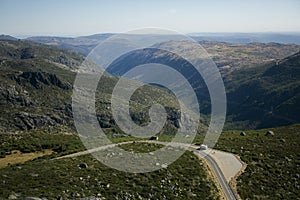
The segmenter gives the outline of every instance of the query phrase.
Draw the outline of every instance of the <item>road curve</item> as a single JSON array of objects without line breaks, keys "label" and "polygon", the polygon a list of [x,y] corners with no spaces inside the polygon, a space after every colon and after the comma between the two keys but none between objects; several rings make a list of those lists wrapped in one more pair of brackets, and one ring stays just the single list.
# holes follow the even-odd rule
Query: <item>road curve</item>
[{"label": "road curve", "polygon": [[[152,143],[180,147],[194,152],[207,161],[208,164],[217,178],[217,179],[226,198],[226,199],[230,200],[234,200],[238,199],[227,181],[223,173],[214,158],[207,153],[203,151],[199,150],[195,147],[190,146],[189,144],[181,143],[173,143],[151,140],[141,140],[139,141],[134,141],[137,142]],[[59,157],[53,159],[60,159],[74,157],[84,155],[103,150],[114,147],[118,145],[133,143],[133,141],[127,141],[129,142],[124,142],[112,144],[107,145],[92,149],[79,152]]]},{"label": "road curve", "polygon": [[202,154],[203,158],[205,159],[212,170],[214,174],[215,174],[222,189],[226,198],[227,199],[231,200],[232,198],[233,200],[237,199],[237,198],[231,187],[226,180],[226,179],[220,168],[217,163],[210,155],[205,153],[201,151],[199,151],[196,153]]}]

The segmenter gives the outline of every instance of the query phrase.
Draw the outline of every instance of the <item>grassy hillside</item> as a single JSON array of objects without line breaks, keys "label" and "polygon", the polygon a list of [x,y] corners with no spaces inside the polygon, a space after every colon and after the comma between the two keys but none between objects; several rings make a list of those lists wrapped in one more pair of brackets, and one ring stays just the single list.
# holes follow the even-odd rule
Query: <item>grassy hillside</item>
[{"label": "grassy hillside", "polygon": [[[299,169],[300,165],[299,159],[300,155],[300,124],[285,126],[274,128],[244,131],[245,135],[239,130],[234,130],[224,131],[221,135],[214,149],[218,149],[223,151],[230,152],[239,156],[243,162],[247,164],[245,171],[239,176],[236,182],[238,192],[242,199],[299,199],[300,193]],[[204,136],[202,135],[198,135],[194,142],[198,144],[202,144]],[[271,131],[275,134],[267,134],[268,131]]]}]

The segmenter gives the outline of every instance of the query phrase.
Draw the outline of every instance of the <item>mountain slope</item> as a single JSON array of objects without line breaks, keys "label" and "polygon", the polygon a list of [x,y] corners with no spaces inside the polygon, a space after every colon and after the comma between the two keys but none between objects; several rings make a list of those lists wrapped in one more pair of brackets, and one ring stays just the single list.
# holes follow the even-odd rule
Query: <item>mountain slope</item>
[{"label": "mountain slope", "polygon": [[48,62],[56,65],[63,68],[76,70],[80,65],[84,59],[84,57],[72,51],[65,49],[59,49],[55,47],[28,41],[22,41],[0,40],[0,58],[2,61],[5,60],[11,61],[20,60],[24,61],[27,59],[34,59],[36,60],[41,59]]},{"label": "mountain slope", "polygon": [[60,124],[71,125],[71,110],[70,103],[71,99],[70,95],[75,73],[71,71],[78,67],[83,57],[67,50],[62,50],[30,42],[18,41],[0,41],[0,105],[1,109],[0,120],[0,131],[15,130],[21,130],[30,129],[41,126]]},{"label": "mountain slope", "polygon": [[[269,127],[280,126],[289,124],[300,123],[300,119],[298,114],[300,110],[299,100],[300,94],[300,79],[299,75],[300,67],[299,63],[300,59],[299,52],[293,55],[277,61],[272,61],[267,64],[244,68],[238,68],[229,74],[223,74],[224,82],[227,95],[228,110],[226,128],[234,129],[241,128],[248,128],[248,129]],[[196,93],[200,104],[200,112],[208,117],[210,113],[210,100],[207,88],[202,78],[198,76],[189,63],[177,56],[161,50],[147,48],[149,49],[137,50],[121,57],[110,65],[108,69],[110,73],[118,76],[131,69],[136,66],[148,63],[158,63],[170,66],[178,71],[190,82]],[[160,44],[163,45],[177,45],[173,42],[170,44]]]},{"label": "mountain slope", "polygon": [[[0,40],[0,107],[1,111],[0,116],[0,132],[32,129],[43,126],[65,125],[73,127],[74,124],[72,115],[71,104],[71,98],[76,72],[84,59],[82,55],[71,51],[28,41],[16,41]],[[173,133],[178,124],[179,111],[175,107],[179,104],[169,92],[159,87],[153,86],[146,86],[141,88],[133,95],[130,103],[132,106],[131,115],[134,121],[139,124],[147,124],[149,121],[148,111],[151,105],[155,102],[166,106],[168,115],[168,119],[163,132],[168,133]],[[96,111],[99,122],[102,127],[107,129],[108,132],[122,134],[116,125],[112,117],[110,102],[111,94],[114,86],[119,79],[106,75],[98,86],[96,94]]]},{"label": "mountain slope", "polygon": [[298,123],[300,122],[299,111],[300,113],[300,52],[299,52],[291,56],[276,62],[273,62],[264,66],[259,66],[252,69],[238,71],[232,75],[232,79],[225,81],[227,87],[228,107],[229,105],[228,114],[232,121],[238,121],[248,123],[250,121],[249,128],[260,128]]}]

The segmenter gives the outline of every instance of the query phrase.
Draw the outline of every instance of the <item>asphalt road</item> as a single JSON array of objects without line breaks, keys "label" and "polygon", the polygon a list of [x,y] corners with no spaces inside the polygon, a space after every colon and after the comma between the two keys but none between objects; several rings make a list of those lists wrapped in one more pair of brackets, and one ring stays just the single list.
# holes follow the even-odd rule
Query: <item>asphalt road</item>
[{"label": "asphalt road", "polygon": [[202,151],[197,151],[207,162],[209,166],[212,170],[213,172],[216,176],[221,187],[226,198],[226,199],[230,200],[233,199],[233,200],[237,199],[232,189],[228,183],[227,182],[225,177],[220,168],[216,162],[210,155],[205,153]]},{"label": "asphalt road", "polygon": [[[232,189],[226,180],[226,179],[220,168],[214,158],[212,157],[208,154],[189,145],[184,143],[171,143],[171,145],[187,149],[192,151],[198,154],[205,159],[215,175],[221,187],[226,198],[226,199],[231,200],[235,200],[237,199]],[[59,159],[73,157],[89,154],[90,153],[99,151],[114,147],[117,145],[132,143],[134,141],[130,141],[128,142],[124,142],[116,144],[112,144],[103,146],[97,148],[79,152],[71,154],[56,158],[54,159]],[[166,145],[170,145],[170,143],[152,140],[143,140],[141,141],[135,141],[138,142],[143,142],[161,144]]]}]

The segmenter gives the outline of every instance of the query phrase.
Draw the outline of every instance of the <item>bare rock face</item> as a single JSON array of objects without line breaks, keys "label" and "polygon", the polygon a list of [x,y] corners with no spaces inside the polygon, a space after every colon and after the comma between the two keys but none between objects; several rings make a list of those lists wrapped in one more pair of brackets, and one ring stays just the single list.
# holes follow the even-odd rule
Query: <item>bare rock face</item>
[{"label": "bare rock face", "polygon": [[55,124],[53,120],[52,121],[50,117],[48,117],[41,115],[33,114],[25,112],[21,112],[17,113],[17,118],[14,120],[20,121],[19,126],[21,130],[27,130],[31,129],[45,125],[53,125]]},{"label": "bare rock face", "polygon": [[8,105],[6,104],[25,106],[31,106],[35,105],[35,101],[31,98],[26,90],[17,90],[15,86],[11,86],[11,85],[9,86],[0,86],[0,96],[3,98],[0,98],[0,105]]},{"label": "bare rock face", "polygon": [[21,50],[21,53],[20,58],[23,59],[30,59],[35,58],[37,57],[33,49],[31,48],[25,48]]},{"label": "bare rock face", "polygon": [[67,125],[68,123],[68,119],[55,114],[43,115],[36,114],[25,112],[19,112],[16,114],[16,118],[14,120],[18,126],[20,130],[28,130],[43,126],[53,126],[57,124],[62,124]]},{"label": "bare rock face", "polygon": [[37,89],[42,89],[43,87],[43,85],[51,85],[56,86],[62,89],[69,89],[72,87],[62,82],[55,74],[51,74],[46,72],[36,71],[38,72],[24,72],[19,75],[15,75],[15,76],[11,78],[15,79],[18,84],[23,85],[25,84],[23,83],[29,83]]}]

